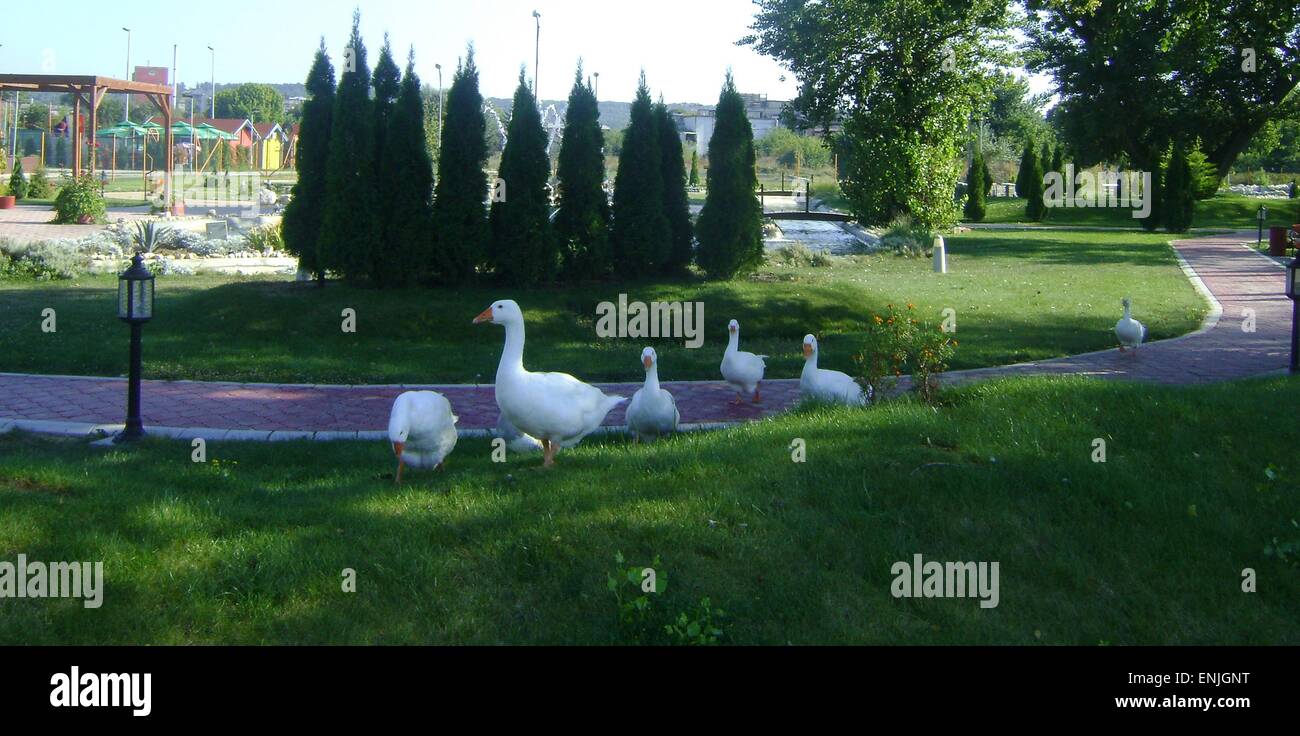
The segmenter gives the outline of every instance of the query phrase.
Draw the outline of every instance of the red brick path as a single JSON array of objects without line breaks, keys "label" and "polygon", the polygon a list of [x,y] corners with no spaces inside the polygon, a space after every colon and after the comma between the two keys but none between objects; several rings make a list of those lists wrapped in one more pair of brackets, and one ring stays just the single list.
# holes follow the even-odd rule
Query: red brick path
[{"label": "red brick path", "polygon": [[[1129,355],[1113,350],[1041,362],[949,374],[948,381],[962,381],[1016,374],[1079,374],[1169,383],[1197,383],[1243,377],[1285,369],[1288,357],[1291,304],[1283,295],[1285,272],[1276,263],[1242,247],[1245,234],[1177,241],[1176,248],[1222,306],[1222,315],[1212,326],[1190,336],[1150,344]],[[393,397],[416,386],[348,387],[149,381],[142,392],[145,426],[212,430],[187,433],[248,439],[289,438],[320,432],[323,439],[384,430]],[[0,374],[0,429],[11,422],[26,429],[86,434],[124,421],[125,381],[117,379]],[[798,382],[786,379],[763,382],[763,405],[730,405],[735,393],[719,382],[669,383],[686,424],[728,423],[756,419],[790,408],[798,399]],[[460,419],[460,429],[494,428],[498,413],[491,385],[431,387],[447,395]],[[1241,329],[1244,309],[1255,309],[1256,331],[1248,334]],[[609,392],[631,397],[637,384],[602,385]],[[609,415],[606,425],[623,425],[622,407]]]}]

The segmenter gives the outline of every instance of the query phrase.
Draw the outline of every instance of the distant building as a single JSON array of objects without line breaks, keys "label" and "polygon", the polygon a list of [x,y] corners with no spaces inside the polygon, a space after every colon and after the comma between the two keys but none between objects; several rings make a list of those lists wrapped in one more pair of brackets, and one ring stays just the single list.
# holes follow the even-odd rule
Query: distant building
[{"label": "distant building", "polygon": [[[693,111],[674,112],[675,121],[684,144],[693,143],[706,156],[715,125],[716,106],[706,106]],[[779,119],[788,102],[769,100],[766,94],[753,94],[741,93],[746,105],[746,114],[752,126],[755,140],[761,139],[780,127],[785,127]]]}]

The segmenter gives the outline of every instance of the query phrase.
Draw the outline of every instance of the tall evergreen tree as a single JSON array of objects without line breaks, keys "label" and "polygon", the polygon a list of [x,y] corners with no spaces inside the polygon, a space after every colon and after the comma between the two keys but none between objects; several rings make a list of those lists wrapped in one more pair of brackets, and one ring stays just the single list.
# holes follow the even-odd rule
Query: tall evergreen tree
[{"label": "tall evergreen tree", "polygon": [[670,227],[671,241],[667,258],[663,266],[663,272],[668,275],[686,275],[693,258],[693,247],[694,233],[689,211],[689,200],[686,188],[686,175],[683,150],[676,125],[667,107],[661,100],[654,108],[660,146],[661,174],[663,185],[663,208]]},{"label": "tall evergreen tree", "polygon": [[[372,157],[377,175],[373,182],[376,202],[386,211],[402,182],[383,169],[386,158],[386,140],[397,97],[400,91],[401,71],[395,63],[388,35],[386,34],[372,77],[373,96],[371,102],[372,126],[374,139]],[[391,237],[391,217],[376,217],[376,231],[375,240],[369,252],[370,259],[368,274],[370,278],[380,284],[383,273],[389,271],[389,267],[379,261],[392,255],[386,243]]]},{"label": "tall evergreen tree", "polygon": [[505,197],[493,199],[489,217],[491,236],[491,254],[496,273],[508,285],[530,285],[553,279],[558,267],[558,256],[549,220],[548,182],[550,173],[550,161],[546,150],[548,141],[537,102],[521,69],[498,175],[505,183]]},{"label": "tall evergreen tree", "polygon": [[691,164],[688,182],[688,185],[693,188],[698,187],[700,182],[698,164],[698,150],[692,150]]},{"label": "tall evergreen tree", "polygon": [[746,114],[744,101],[736,89],[732,75],[729,70],[715,113],[715,129],[706,152],[709,164],[707,176],[707,198],[696,227],[699,244],[697,261],[710,279],[727,279],[758,266],[763,258],[762,213],[755,192],[757,188],[756,163],[752,127]]},{"label": "tall evergreen tree", "polygon": [[1163,193],[1163,221],[1167,231],[1173,233],[1185,233],[1190,227],[1194,216],[1195,198],[1193,172],[1189,162],[1186,146],[1181,141],[1174,144],[1173,151],[1166,169]]},{"label": "tall evergreen tree", "polygon": [[1052,165],[1053,160],[1052,147],[1046,139],[1043,143],[1039,153],[1039,159],[1040,167],[1044,175],[1053,170]]},{"label": "tall evergreen tree", "polygon": [[432,240],[433,170],[425,132],[425,119],[420,80],[414,70],[414,52],[412,48],[393,109],[388,117],[384,157],[380,166],[380,177],[396,183],[384,204],[386,222],[383,240],[377,243],[376,280],[381,287],[404,286],[419,280],[426,280],[432,276],[433,244]]},{"label": "tall evergreen tree", "polygon": [[303,105],[297,145],[296,164],[298,179],[292,190],[292,198],[285,211],[282,228],[286,249],[299,258],[299,266],[323,282],[325,275],[321,262],[318,241],[324,215],[327,179],[327,171],[335,90],[334,70],[322,38],[306,82],[309,98]]},{"label": "tall evergreen tree", "polygon": [[668,259],[671,250],[672,232],[663,204],[663,187],[658,128],[646,79],[643,71],[637,93],[631,109],[631,121],[624,134],[614,191],[612,237],[615,269],[628,276],[658,274]]},{"label": "tall evergreen tree", "polygon": [[1061,174],[1062,178],[1066,174],[1064,166],[1064,144],[1059,142],[1054,151],[1051,163],[1051,170]]},{"label": "tall evergreen tree", "polygon": [[359,28],[360,14],[356,10],[348,44],[347,63],[338,84],[331,124],[332,128],[327,170],[326,206],[320,238],[321,267],[342,272],[349,280],[368,277],[371,263],[370,250],[376,239],[373,119],[369,95],[370,73]]},{"label": "tall evergreen tree", "polygon": [[982,157],[983,164],[982,168],[985,186],[985,193],[986,197],[990,193],[994,183],[992,175],[987,163],[987,159]]},{"label": "tall evergreen tree", "polygon": [[1046,218],[1047,210],[1043,196],[1044,189],[1043,182],[1043,168],[1038,154],[1031,144],[1028,148],[1028,159],[1022,163],[1025,191],[1024,195],[1026,200],[1026,216],[1029,221],[1038,222]]},{"label": "tall evergreen tree", "polygon": [[1028,181],[1029,165],[1031,158],[1037,158],[1034,149],[1034,144],[1032,139],[1026,139],[1015,182],[1016,196],[1020,198],[1026,198],[1028,190]]},{"label": "tall evergreen tree", "polygon": [[435,239],[439,279],[446,284],[463,284],[474,277],[476,267],[484,263],[489,235],[485,202],[488,184],[484,167],[487,161],[486,121],[483,110],[483,99],[479,90],[479,75],[471,45],[464,60],[459,62],[445,101],[442,142],[440,149],[435,191],[434,218],[437,227]]},{"label": "tall evergreen tree", "polygon": [[967,177],[967,200],[964,207],[964,218],[970,222],[981,222],[986,214],[986,206],[985,197],[987,190],[987,183],[984,178],[987,169],[982,152],[982,146],[976,145]]},{"label": "tall evergreen tree", "polygon": [[557,170],[559,186],[559,210],[555,219],[554,227],[566,279],[604,278],[610,270],[609,234],[610,212],[608,199],[603,187],[605,175],[604,138],[600,125],[598,103],[591,85],[583,81],[583,69],[580,61],[569,97]]}]

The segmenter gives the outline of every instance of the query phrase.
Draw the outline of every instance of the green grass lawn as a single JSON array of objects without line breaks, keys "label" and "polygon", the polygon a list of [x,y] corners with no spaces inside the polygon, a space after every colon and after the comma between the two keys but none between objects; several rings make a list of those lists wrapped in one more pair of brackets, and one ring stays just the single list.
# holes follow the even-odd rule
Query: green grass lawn
[{"label": "green grass lawn", "polygon": [[[1294,407],[1300,404],[1300,383],[1286,377],[1187,389],[1040,377],[955,389],[937,411],[905,399],[869,409],[811,409],[744,427],[636,446],[611,437],[562,454],[555,471],[539,471],[536,456],[493,465],[486,440],[462,441],[444,473],[410,475],[408,486],[394,487],[392,453],[385,444],[210,444],[207,464],[192,463],[190,444],[150,440],[135,450],[93,448],[80,441],[0,435],[0,561],[103,561],[106,581],[102,608],[86,611],[78,600],[0,600],[0,644],[365,643],[598,643],[661,640],[659,625],[709,598],[726,643],[1099,644],[1300,644],[1300,563],[1264,554],[1274,539],[1300,545],[1300,467],[1295,461]],[[894,599],[890,567],[919,553],[927,560],[999,562],[999,606],[982,610],[975,599]],[[651,566],[662,584],[644,625],[624,624],[606,579],[619,568]],[[795,437],[806,441],[807,463],[792,463],[789,447]],[[1107,441],[1107,463],[1091,462],[1094,437]],[[1257,572],[1258,592],[1241,592],[1244,568]],[[356,570],[356,594],[341,590],[343,569]]]},{"label": "green grass lawn", "polygon": [[[769,267],[750,279],[724,283],[651,283],[523,290],[484,287],[457,291],[423,290],[381,292],[331,284],[324,288],[264,278],[223,276],[163,277],[157,282],[157,318],[145,328],[145,374],[157,378],[323,383],[455,383],[493,380],[503,340],[499,327],[470,325],[473,317],[497,298],[516,298],[528,317],[528,365],[535,370],[566,370],[589,380],[641,380],[640,349],[649,342],[659,351],[664,380],[717,379],[729,319],[741,321],[743,348],[770,355],[768,377],[797,377],[802,367],[801,338],[810,331],[821,338],[823,367],[852,371],[851,355],[860,347],[864,320],[887,304],[914,304],[920,317],[938,324],[946,307],[956,310],[959,347],[953,368],[971,368],[1047,358],[1111,347],[1122,296],[1130,295],[1153,340],[1183,334],[1198,327],[1208,307],[1178,268],[1166,235],[1140,233],[976,231],[951,238],[951,274],[933,275],[929,261],[882,254],[838,259],[832,268]],[[121,376],[126,362],[126,330],[115,318],[115,279],[109,275],[57,283],[0,283],[0,371]],[[632,300],[704,302],[706,343],[699,350],[684,349],[681,340],[606,340],[595,335],[596,305],[622,292]],[[357,332],[351,335],[340,330],[344,308],[357,310]],[[41,332],[42,309],[56,309],[57,333]]]},{"label": "green grass lawn", "polygon": [[[1259,206],[1269,209],[1265,227],[1274,226],[1287,227],[1300,222],[1300,200],[1261,199],[1234,195],[1220,195],[1211,199],[1197,202],[1193,228],[1223,228],[1233,230],[1253,230],[1257,228]],[[1072,208],[1053,208],[1043,225],[1061,225],[1142,228],[1139,221],[1134,219],[1130,208]],[[988,198],[987,213],[983,223],[990,224],[1026,223],[1024,198]]]}]

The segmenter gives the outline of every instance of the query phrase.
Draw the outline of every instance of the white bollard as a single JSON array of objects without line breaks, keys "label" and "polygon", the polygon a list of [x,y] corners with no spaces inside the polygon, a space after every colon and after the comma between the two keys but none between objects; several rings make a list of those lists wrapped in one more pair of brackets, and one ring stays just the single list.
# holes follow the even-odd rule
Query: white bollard
[{"label": "white bollard", "polygon": [[933,243],[933,268],[934,272],[943,274],[947,272],[946,247],[945,242],[942,236],[936,236]]}]

